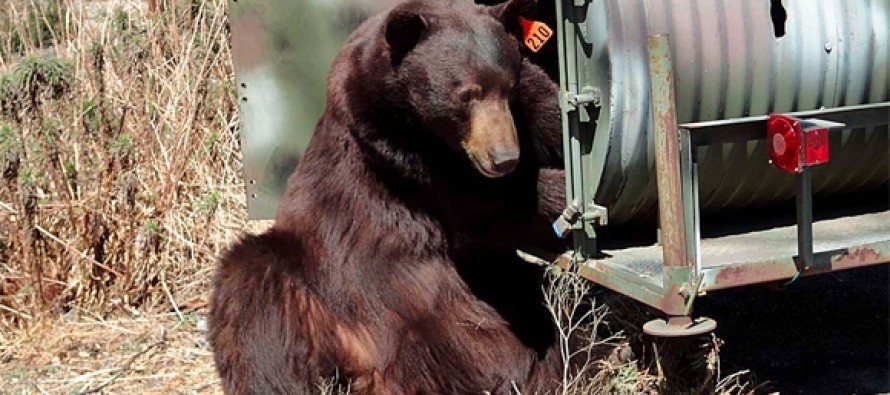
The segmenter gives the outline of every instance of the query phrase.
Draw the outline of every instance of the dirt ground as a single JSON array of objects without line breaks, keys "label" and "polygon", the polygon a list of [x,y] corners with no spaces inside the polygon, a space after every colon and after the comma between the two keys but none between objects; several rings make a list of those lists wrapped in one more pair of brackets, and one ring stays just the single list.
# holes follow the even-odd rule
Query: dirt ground
[{"label": "dirt ground", "polygon": [[[724,341],[720,351],[723,377],[740,370],[750,370],[758,393],[803,394],[890,394],[890,264],[800,279],[789,287],[778,291],[759,286],[712,293],[698,301],[697,313],[718,320],[717,336]],[[176,313],[111,320],[97,320],[86,317],[47,320],[28,331],[0,341],[0,394],[75,394],[96,393],[119,394],[221,394],[204,335],[206,306],[198,306],[196,310]]]},{"label": "dirt ground", "polygon": [[0,347],[0,394],[222,394],[204,336],[204,311],[182,313],[182,319],[176,313],[114,320],[95,320],[87,318],[68,320],[46,320],[25,333],[16,334],[16,338],[2,340]]},{"label": "dirt ground", "polygon": [[778,392],[782,394],[869,394],[890,393],[890,281],[890,264],[798,279],[784,290],[772,290],[761,285],[713,293],[697,301],[696,314],[715,318],[718,323],[716,334],[724,341],[720,355],[725,373],[744,369],[751,369],[756,383],[762,384],[757,393]]}]

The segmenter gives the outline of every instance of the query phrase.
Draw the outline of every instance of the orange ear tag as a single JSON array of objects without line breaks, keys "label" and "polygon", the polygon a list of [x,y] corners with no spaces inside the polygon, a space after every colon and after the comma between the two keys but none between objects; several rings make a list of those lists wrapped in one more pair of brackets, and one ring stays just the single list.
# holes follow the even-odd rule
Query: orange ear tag
[{"label": "orange ear tag", "polygon": [[537,21],[530,20],[520,17],[519,19],[523,34],[523,42],[533,52],[537,53],[553,35],[552,30],[544,23]]}]

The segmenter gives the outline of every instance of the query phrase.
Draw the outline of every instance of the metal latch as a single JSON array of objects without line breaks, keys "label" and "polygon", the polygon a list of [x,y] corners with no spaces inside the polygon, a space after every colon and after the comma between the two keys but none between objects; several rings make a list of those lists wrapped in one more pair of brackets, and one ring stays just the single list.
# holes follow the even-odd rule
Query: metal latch
[{"label": "metal latch", "polygon": [[607,225],[608,221],[608,211],[606,207],[598,205],[594,203],[589,203],[585,211],[582,215],[582,220],[590,222],[596,225],[601,226]]},{"label": "metal latch", "polygon": [[580,106],[585,106],[591,104],[598,106],[601,101],[601,93],[599,89],[591,86],[585,86],[580,93],[576,94],[568,92],[564,92],[565,101],[569,110],[576,109]]},{"label": "metal latch", "polygon": [[576,94],[568,92],[563,93],[563,100],[562,107],[565,112],[569,112],[577,110],[579,111],[579,120],[582,122],[590,122],[590,116],[587,110],[587,105],[599,106],[601,102],[601,91],[597,88],[590,86],[586,86],[582,88],[580,93]]},{"label": "metal latch", "polygon": [[570,231],[581,216],[579,204],[576,202],[572,202],[552,224],[553,232],[560,238],[564,238]]},{"label": "metal latch", "polygon": [[569,233],[569,231],[575,228],[575,224],[580,220],[593,223],[593,224],[602,226],[607,224],[608,213],[606,208],[592,203],[588,205],[586,210],[583,212],[580,211],[580,204],[576,201],[566,208],[552,225],[554,232],[558,237],[563,238]]}]

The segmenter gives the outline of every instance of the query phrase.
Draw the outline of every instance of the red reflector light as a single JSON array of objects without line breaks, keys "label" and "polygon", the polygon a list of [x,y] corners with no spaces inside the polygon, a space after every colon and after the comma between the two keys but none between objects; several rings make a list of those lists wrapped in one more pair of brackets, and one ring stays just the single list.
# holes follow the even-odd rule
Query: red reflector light
[{"label": "red reflector light", "polygon": [[772,114],[768,117],[767,124],[767,142],[770,161],[774,166],[788,173],[797,173],[801,172],[800,143],[800,122],[796,119],[776,114]]},{"label": "red reflector light", "polygon": [[804,166],[811,166],[819,164],[827,163],[829,159],[829,130],[826,128],[814,128],[812,129],[805,129],[803,135],[805,140],[804,143]]},{"label": "red reflector light", "polygon": [[829,129],[815,122],[803,120],[779,114],[770,114],[767,120],[767,144],[771,164],[783,171],[790,173],[801,173],[804,166],[810,166],[827,163],[829,159]]}]

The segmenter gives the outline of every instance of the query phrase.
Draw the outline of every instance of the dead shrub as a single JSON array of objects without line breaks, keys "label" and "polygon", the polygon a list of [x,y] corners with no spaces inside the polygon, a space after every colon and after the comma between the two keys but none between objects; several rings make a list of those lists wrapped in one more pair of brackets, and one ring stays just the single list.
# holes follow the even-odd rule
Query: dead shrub
[{"label": "dead shrub", "polygon": [[75,312],[97,316],[140,310],[168,310],[182,300],[205,294],[216,255],[245,224],[237,119],[224,0],[165,1],[164,12],[148,13],[138,6],[96,4],[88,0],[3,1],[0,22],[0,61],[0,167],[4,168],[0,189],[0,320],[5,328],[22,325],[44,313]]}]

